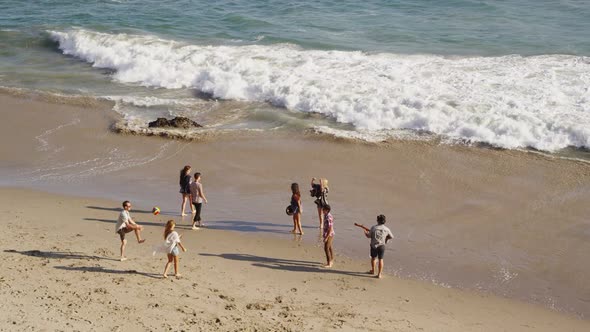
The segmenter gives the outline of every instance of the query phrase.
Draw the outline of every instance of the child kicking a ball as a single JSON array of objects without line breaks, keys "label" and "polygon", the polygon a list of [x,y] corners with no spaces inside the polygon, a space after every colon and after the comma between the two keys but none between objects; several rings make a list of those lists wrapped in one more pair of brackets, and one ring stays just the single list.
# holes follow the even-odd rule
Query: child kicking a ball
[{"label": "child kicking a ball", "polygon": [[174,263],[174,267],[175,275],[178,279],[181,275],[178,268],[179,252],[178,246],[184,252],[186,252],[186,248],[182,245],[181,240],[181,236],[174,230],[175,226],[175,222],[173,220],[169,220],[165,227],[164,237],[166,241],[165,246],[168,259],[164,270],[163,277],[167,279],[167,273],[169,269],[172,262]]}]

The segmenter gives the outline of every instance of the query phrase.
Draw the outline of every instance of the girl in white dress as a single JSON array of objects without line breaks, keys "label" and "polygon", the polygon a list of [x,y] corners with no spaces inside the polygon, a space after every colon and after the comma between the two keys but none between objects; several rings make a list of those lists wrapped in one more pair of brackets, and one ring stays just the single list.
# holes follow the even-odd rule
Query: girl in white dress
[{"label": "girl in white dress", "polygon": [[178,246],[183,252],[187,252],[185,248],[181,242],[181,236],[174,230],[175,226],[175,222],[173,220],[169,220],[166,225],[164,235],[165,241],[165,247],[168,259],[165,268],[163,275],[164,278],[167,278],[167,273],[172,262],[174,262],[175,277],[180,277],[178,266],[178,261],[179,251]]}]

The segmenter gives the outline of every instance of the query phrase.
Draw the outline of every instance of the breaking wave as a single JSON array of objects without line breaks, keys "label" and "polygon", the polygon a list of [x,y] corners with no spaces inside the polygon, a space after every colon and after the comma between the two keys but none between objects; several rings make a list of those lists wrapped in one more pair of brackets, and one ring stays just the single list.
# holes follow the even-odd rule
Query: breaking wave
[{"label": "breaking wave", "polygon": [[64,31],[48,31],[50,37],[64,54],[80,58],[98,68],[110,68],[114,80],[125,83],[168,89],[194,89],[220,99],[265,102],[294,111],[320,113],[338,122],[350,124],[370,141],[373,132],[377,139],[387,130],[416,130],[459,140],[484,143],[508,149],[528,147],[546,151],[554,151],[568,147],[590,148],[590,57],[559,55],[480,57],[448,57],[433,55],[404,55],[389,53],[368,54],[361,52],[304,50],[290,44],[238,46],[214,46],[194,45],[147,35],[110,34],[78,29]]}]

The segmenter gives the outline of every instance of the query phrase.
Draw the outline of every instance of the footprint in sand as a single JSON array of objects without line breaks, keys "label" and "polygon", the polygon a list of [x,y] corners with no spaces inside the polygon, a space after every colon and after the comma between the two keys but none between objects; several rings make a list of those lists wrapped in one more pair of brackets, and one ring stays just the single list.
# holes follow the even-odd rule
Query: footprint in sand
[{"label": "footprint in sand", "polygon": [[99,248],[94,251],[95,256],[96,255],[101,256],[110,257],[115,255],[112,251],[106,248]]},{"label": "footprint in sand", "polygon": [[257,302],[253,303],[250,303],[246,305],[246,309],[251,310],[261,310],[265,311],[273,307],[271,306],[273,305]]},{"label": "footprint in sand", "polygon": [[227,301],[232,302],[236,301],[235,300],[235,298],[231,297],[221,294],[220,293],[219,298],[220,298]]},{"label": "footprint in sand", "polygon": [[121,277],[117,278],[113,278],[112,281],[112,282],[118,285],[124,282],[125,280],[125,278]]}]

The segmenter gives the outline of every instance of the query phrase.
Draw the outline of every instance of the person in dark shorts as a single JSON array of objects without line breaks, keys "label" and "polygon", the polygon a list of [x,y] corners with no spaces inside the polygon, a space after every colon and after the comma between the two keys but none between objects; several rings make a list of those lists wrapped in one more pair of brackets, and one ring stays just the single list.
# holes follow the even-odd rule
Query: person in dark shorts
[{"label": "person in dark shorts", "polygon": [[141,238],[141,232],[143,228],[142,226],[137,224],[130,216],[131,204],[129,201],[124,201],[122,204],[123,210],[120,214],[116,226],[116,233],[119,234],[121,242],[120,253],[120,260],[124,262],[127,258],[125,256],[125,249],[127,241],[125,238],[126,234],[134,231],[137,239],[138,243],[142,243],[146,241]]},{"label": "person in dark shorts", "polygon": [[201,173],[198,172],[194,174],[194,181],[190,185],[190,193],[192,205],[194,206],[195,215],[194,216],[192,225],[192,229],[196,230],[203,226],[201,215],[202,204],[207,202],[201,182]]},{"label": "person in dark shorts", "polygon": [[301,200],[301,196],[298,183],[292,183],[291,185],[292,197],[291,195],[290,205],[293,212],[292,216],[293,220],[293,229],[291,233],[303,235],[301,224],[302,205]]},{"label": "person in dark shorts", "polygon": [[368,272],[371,274],[375,274],[375,266],[377,258],[379,261],[377,278],[381,278],[384,264],[383,259],[385,251],[385,245],[388,241],[394,237],[389,228],[384,225],[386,222],[386,217],[383,215],[378,215],[377,218],[377,225],[373,226],[370,230],[365,229],[365,233],[366,237],[371,239],[370,247],[371,265],[371,270]]},{"label": "person in dark shorts", "polygon": [[191,176],[190,174],[191,170],[191,166],[187,165],[180,171],[179,183],[180,187],[180,192],[182,196],[181,216],[186,216],[185,207],[186,203],[189,203],[192,213],[195,212],[192,205],[190,201],[190,192]]}]

